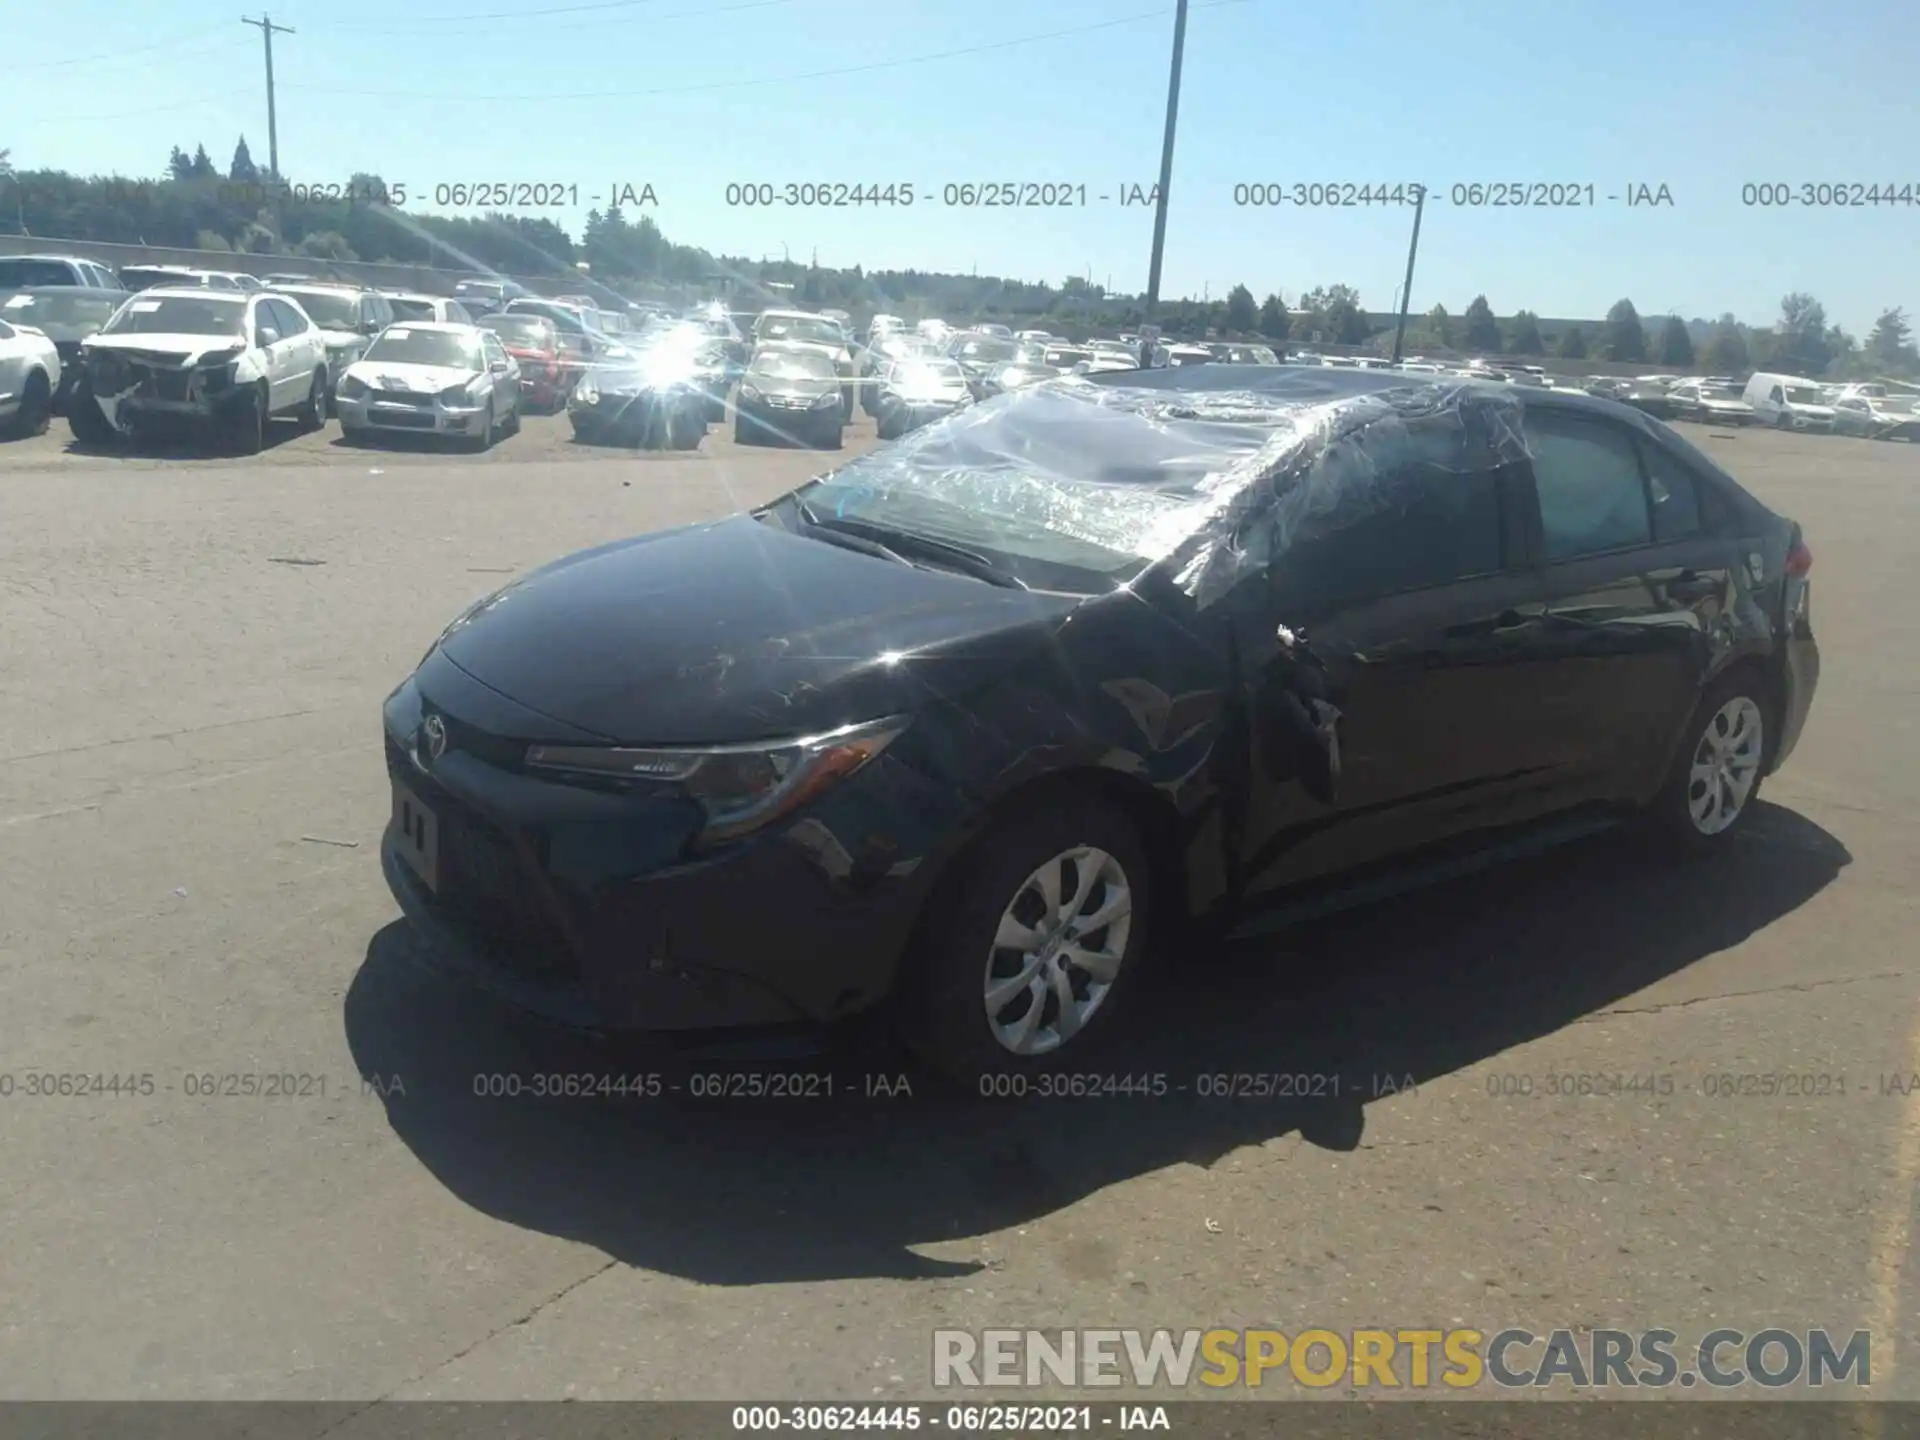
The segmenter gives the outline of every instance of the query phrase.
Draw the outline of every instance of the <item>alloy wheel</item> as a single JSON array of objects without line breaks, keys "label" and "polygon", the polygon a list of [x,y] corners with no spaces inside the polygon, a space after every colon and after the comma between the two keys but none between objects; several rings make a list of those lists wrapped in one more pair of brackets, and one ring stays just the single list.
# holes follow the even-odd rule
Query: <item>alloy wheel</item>
[{"label": "alloy wheel", "polygon": [[1717,835],[1732,825],[1742,812],[1757,782],[1763,752],[1764,724],[1759,704],[1744,694],[1729,699],[1711,716],[1696,742],[1688,781],[1687,808],[1694,827],[1703,835]]},{"label": "alloy wheel", "polygon": [[1002,914],[985,966],[983,1001],[994,1037],[1004,1049],[1020,1056],[1037,1056],[1056,1050],[1080,1032],[1108,998],[1126,952],[1132,925],[1132,895],[1126,874],[1114,856],[1093,846],[1079,846],[1055,855],[1028,875]]}]

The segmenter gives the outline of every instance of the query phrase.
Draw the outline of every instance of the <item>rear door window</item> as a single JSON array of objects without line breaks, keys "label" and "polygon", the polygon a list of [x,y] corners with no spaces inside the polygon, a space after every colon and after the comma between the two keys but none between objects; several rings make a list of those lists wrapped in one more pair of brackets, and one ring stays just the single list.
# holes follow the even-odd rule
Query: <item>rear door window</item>
[{"label": "rear door window", "polygon": [[1541,408],[1530,411],[1525,423],[1540,514],[1545,559],[1551,563],[1643,545],[1653,539],[1648,496],[1633,437],[1621,427],[1595,417]]}]

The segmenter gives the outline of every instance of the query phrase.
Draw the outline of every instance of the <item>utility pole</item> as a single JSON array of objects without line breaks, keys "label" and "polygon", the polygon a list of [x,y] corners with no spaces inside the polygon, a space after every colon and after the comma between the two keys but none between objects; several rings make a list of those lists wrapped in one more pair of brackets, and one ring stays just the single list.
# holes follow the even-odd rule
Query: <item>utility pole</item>
[{"label": "utility pole", "polygon": [[1188,5],[1188,0],[1177,0],[1165,126],[1145,311],[1147,338],[1151,340],[1157,327],[1153,325],[1158,306],[1167,215]]},{"label": "utility pole", "polygon": [[257,20],[242,16],[242,22],[260,28],[264,40],[269,132],[269,174],[275,181],[279,179],[277,143],[277,119],[276,114],[272,38],[274,33],[295,34],[291,27],[276,26],[265,13]]},{"label": "utility pole", "polygon": [[1416,208],[1405,277],[1402,288],[1392,359],[1397,364],[1402,358],[1402,352],[1422,214],[1424,205],[1425,189],[1423,185],[1416,188]]}]

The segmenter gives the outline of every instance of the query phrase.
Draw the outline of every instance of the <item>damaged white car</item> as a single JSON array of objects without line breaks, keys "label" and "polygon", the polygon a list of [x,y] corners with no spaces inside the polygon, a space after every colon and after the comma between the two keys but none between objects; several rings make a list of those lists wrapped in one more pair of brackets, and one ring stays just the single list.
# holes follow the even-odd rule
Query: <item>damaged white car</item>
[{"label": "damaged white car", "polygon": [[101,329],[83,342],[78,363],[81,372],[69,401],[69,421],[76,439],[91,446],[179,428],[213,433],[236,453],[257,454],[264,446],[267,421],[283,415],[295,416],[304,430],[320,429],[328,414],[328,356],[322,335],[297,303],[284,297],[199,289],[167,288],[146,291],[127,301]]}]

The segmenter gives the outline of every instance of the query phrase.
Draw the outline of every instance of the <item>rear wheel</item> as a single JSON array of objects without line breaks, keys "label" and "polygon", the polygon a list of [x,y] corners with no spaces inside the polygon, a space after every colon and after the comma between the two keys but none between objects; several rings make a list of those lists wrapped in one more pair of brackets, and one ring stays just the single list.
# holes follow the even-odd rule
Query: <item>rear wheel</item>
[{"label": "rear wheel", "polygon": [[1688,850],[1702,850],[1722,844],[1737,829],[1754,807],[1771,751],[1769,696],[1757,670],[1743,667],[1718,680],[1705,692],[1688,726],[1685,739],[1654,808],[1654,815],[1672,839]]},{"label": "rear wheel", "polygon": [[936,1068],[963,1082],[994,1073],[1039,1071],[1079,1060],[1116,1026],[1117,1006],[1140,987],[1148,963],[1151,865],[1136,828],[1125,812],[1097,798],[1071,796],[1010,814],[976,842],[930,908],[902,998],[904,1038]]},{"label": "rear wheel", "polygon": [[44,434],[47,430],[52,409],[52,387],[44,371],[37,370],[28,376],[24,385],[18,410],[10,423],[13,433],[23,438]]},{"label": "rear wheel", "polygon": [[314,374],[307,399],[296,414],[302,432],[311,432],[323,428],[328,417],[328,389],[325,371],[317,369]]},{"label": "rear wheel", "polygon": [[522,412],[521,407],[516,401],[509,409],[503,433],[508,436],[516,435],[520,432],[522,423]]}]

